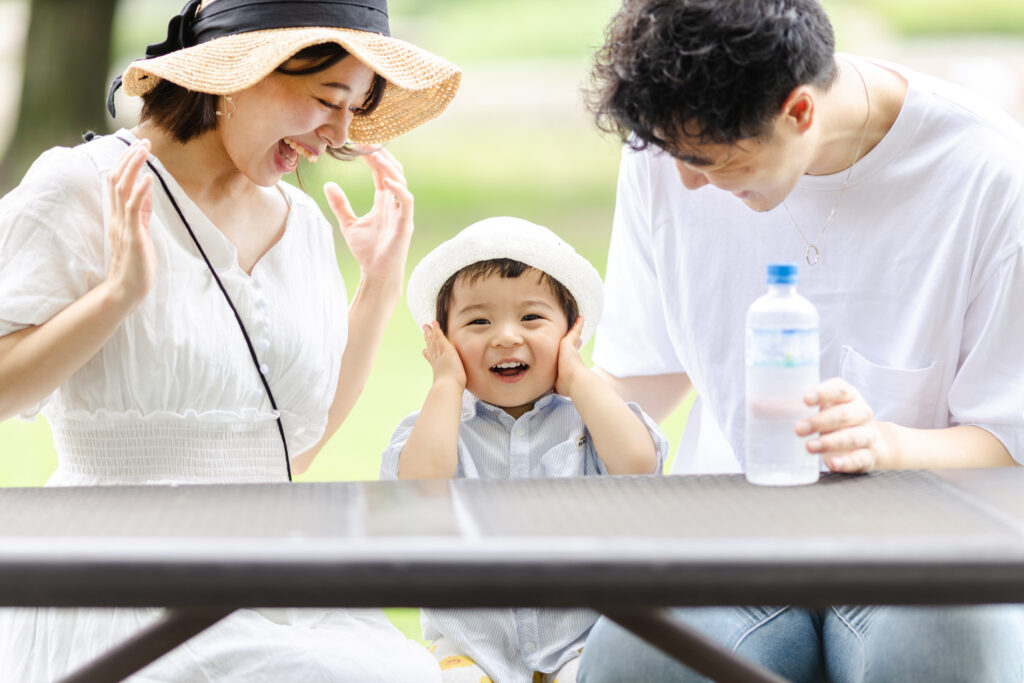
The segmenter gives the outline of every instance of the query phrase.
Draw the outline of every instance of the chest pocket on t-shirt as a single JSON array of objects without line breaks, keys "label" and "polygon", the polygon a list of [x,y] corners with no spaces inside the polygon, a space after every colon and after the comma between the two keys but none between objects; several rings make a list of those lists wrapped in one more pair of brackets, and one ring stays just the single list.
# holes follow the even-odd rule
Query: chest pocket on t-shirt
[{"label": "chest pocket on t-shirt", "polygon": [[872,408],[876,419],[916,428],[932,428],[949,426],[935,417],[942,383],[942,373],[943,363],[934,361],[924,367],[914,369],[896,368],[873,363],[849,346],[842,346],[840,353],[840,376],[857,389]]}]

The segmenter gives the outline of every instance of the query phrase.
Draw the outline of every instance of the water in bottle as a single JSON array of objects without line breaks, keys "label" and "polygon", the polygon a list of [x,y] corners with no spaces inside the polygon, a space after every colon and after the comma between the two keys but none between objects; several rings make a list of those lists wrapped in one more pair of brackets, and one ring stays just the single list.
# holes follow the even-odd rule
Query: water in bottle
[{"label": "water in bottle", "polygon": [[819,383],[819,317],[812,303],[797,293],[798,271],[795,263],[772,263],[767,266],[768,292],[751,304],[746,317],[746,477],[751,483],[765,485],[793,485],[813,483],[818,480],[821,458],[806,451],[806,438],[795,434],[795,422],[813,415],[817,408],[807,406],[802,397]]}]

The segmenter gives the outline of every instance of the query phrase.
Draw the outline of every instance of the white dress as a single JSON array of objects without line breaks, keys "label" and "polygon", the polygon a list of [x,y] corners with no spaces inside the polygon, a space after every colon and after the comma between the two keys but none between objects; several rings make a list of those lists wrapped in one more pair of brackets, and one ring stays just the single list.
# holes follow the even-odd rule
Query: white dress
[{"label": "white dress", "polygon": [[[162,188],[154,181],[151,231],[157,255],[157,278],[151,292],[100,351],[39,407],[51,423],[59,466],[47,485],[278,482],[287,480],[283,449],[274,412],[231,310]],[[347,294],[336,263],[332,229],[310,197],[283,182],[278,185],[291,207],[283,236],[247,274],[238,266],[236,249],[194,205],[156,159],[152,157],[239,311],[274,395],[293,458],[319,441],[324,431],[347,338]],[[0,336],[44,322],[103,281],[109,260],[106,176],[134,136],[123,130],[77,147],[51,149],[38,159],[19,186],[0,202]],[[392,627],[380,610],[240,610],[139,673],[132,681],[440,681],[436,663],[424,649]],[[160,609],[69,610],[22,608],[0,610],[0,679],[42,682],[56,679],[159,617]]]}]

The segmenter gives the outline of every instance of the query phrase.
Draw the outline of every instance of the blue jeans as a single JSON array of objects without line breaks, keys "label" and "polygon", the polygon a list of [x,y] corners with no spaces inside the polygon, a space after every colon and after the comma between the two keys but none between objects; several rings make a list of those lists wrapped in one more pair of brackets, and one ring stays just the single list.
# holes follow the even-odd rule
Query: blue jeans
[{"label": "blue jeans", "polygon": [[[1024,611],[1017,605],[967,607],[892,607],[882,606],[836,607],[818,611],[786,607],[728,608],[680,608],[673,611],[679,619],[728,648],[791,681],[847,683],[878,682],[978,683],[995,682],[1020,683],[1024,678]],[[603,617],[592,630],[582,654],[578,677],[579,683],[604,683],[632,681],[667,683],[708,680]]]}]

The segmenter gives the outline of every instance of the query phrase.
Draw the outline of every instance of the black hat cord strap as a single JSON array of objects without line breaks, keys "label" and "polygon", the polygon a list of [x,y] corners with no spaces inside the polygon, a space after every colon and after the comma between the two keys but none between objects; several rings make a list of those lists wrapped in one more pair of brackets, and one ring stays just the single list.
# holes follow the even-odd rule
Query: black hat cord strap
[{"label": "black hat cord strap", "polygon": [[[153,163],[147,159],[146,163],[159,182],[181,220],[224,297],[233,314],[241,332],[258,375],[263,385],[272,408],[279,414],[276,420],[280,436],[283,444],[288,481],[292,481],[292,477],[288,447],[279,411],[267,379],[260,368],[260,363],[248,333],[236,307],[204,250],[164,179]],[[123,138],[114,136],[130,147],[131,143]]]}]

